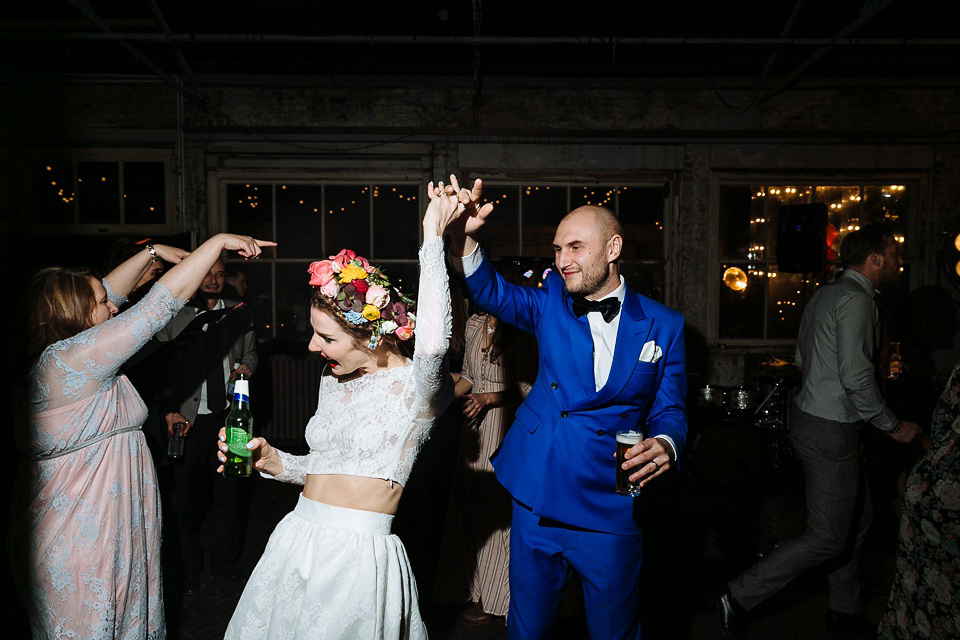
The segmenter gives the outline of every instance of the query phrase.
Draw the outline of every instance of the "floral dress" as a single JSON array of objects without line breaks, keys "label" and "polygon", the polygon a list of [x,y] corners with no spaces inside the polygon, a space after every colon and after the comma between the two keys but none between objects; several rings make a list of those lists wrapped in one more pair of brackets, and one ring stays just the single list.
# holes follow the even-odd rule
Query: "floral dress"
[{"label": "floral dress", "polygon": [[[141,428],[148,409],[126,376],[116,374],[121,365],[144,345],[187,301],[175,299],[165,287],[157,283],[139,303],[114,318],[46,348],[30,372],[29,422],[25,433],[18,433],[19,448],[29,459],[18,476],[9,542],[15,578],[25,601],[34,638],[109,639],[165,638],[160,566],[160,506],[154,466]],[[113,294],[104,280],[111,301],[119,305],[124,301]]]},{"label": "floral dress", "polygon": [[953,371],[934,412],[931,427],[932,447],[916,465],[907,479],[900,528],[895,577],[888,603],[877,636],[884,639],[953,640],[960,637],[960,364]]}]

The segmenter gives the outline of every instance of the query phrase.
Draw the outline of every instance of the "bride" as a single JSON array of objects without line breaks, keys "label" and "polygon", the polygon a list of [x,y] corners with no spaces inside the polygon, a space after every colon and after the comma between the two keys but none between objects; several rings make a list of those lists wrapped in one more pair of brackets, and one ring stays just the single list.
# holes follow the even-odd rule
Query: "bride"
[{"label": "bride", "polygon": [[[416,639],[428,636],[418,610],[416,585],[402,542],[390,533],[392,521],[415,459],[434,422],[452,399],[452,382],[445,359],[451,328],[451,310],[442,236],[446,227],[465,213],[456,196],[428,184],[429,204],[423,219],[423,244],[419,253],[421,271],[416,314],[411,300],[395,290],[386,274],[349,250],[310,266],[310,284],[315,286],[310,317],[314,333],[308,348],[330,360],[320,383],[318,408],[305,429],[311,453],[300,457],[278,450],[259,437],[249,442],[254,466],[263,476],[304,486],[295,509],[278,524],[243,593],[227,629],[226,638],[295,638]],[[413,362],[404,355],[401,347],[416,334]],[[219,458],[222,463],[227,447],[221,430]]]}]

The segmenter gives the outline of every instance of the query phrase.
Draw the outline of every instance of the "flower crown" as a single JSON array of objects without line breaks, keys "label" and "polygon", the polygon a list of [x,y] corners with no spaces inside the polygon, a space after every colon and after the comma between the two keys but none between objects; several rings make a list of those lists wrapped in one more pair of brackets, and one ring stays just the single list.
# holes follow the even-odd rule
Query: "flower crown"
[{"label": "flower crown", "polygon": [[371,324],[372,333],[368,347],[374,350],[379,344],[381,335],[392,334],[401,340],[409,340],[414,334],[416,315],[410,310],[414,301],[391,286],[390,281],[382,271],[351,250],[343,249],[337,255],[325,260],[313,262],[308,269],[310,276],[309,284],[319,289],[321,295],[333,299],[347,321],[356,326]]}]

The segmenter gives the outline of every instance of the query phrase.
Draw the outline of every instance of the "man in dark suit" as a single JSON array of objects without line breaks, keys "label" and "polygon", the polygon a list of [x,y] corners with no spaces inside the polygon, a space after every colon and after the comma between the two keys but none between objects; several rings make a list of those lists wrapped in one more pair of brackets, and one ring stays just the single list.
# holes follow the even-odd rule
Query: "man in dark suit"
[{"label": "man in dark suit", "polygon": [[171,465],[172,486],[170,495],[171,511],[180,548],[185,592],[190,595],[198,590],[204,563],[199,527],[208,513],[215,521],[215,540],[209,544],[211,570],[215,577],[236,581],[243,580],[235,566],[241,551],[244,506],[242,502],[242,481],[217,475],[215,471],[217,464],[214,446],[230,406],[226,391],[229,383],[241,373],[252,375],[257,365],[256,341],[250,315],[241,303],[221,298],[226,274],[224,263],[218,259],[205,278],[193,303],[184,307],[156,337],[159,342],[171,342],[167,351],[175,361],[168,371],[164,418],[169,434],[176,422],[186,424],[189,435],[185,440],[182,462]]},{"label": "man in dark suit", "polygon": [[685,408],[686,383],[684,325],[682,315],[629,289],[619,273],[618,262],[623,242],[621,225],[615,214],[601,207],[581,207],[568,214],[558,226],[553,243],[557,272],[549,274],[542,289],[511,285],[495,272],[474,239],[493,207],[479,207],[480,180],[471,191],[458,190],[469,212],[462,233],[453,232],[451,253],[462,256],[467,288],[477,305],[500,319],[536,335],[540,353],[539,372],[531,392],[516,413],[516,419],[492,460],[497,477],[513,498],[510,569],[511,601],[507,621],[509,638],[539,638],[549,636],[563,587],[575,571],[581,578],[590,637],[615,639],[640,637],[640,581],[642,553],[642,524],[636,499],[616,494],[615,434],[618,430],[643,429],[646,438],[629,450],[624,467],[643,486],[672,468],[684,444],[687,428]]}]

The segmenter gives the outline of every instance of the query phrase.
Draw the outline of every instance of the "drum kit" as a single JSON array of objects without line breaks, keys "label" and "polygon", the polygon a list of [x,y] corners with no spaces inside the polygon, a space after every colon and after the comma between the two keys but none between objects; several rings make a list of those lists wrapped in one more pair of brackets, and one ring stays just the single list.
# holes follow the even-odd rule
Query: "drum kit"
[{"label": "drum kit", "polygon": [[709,481],[723,485],[734,485],[761,476],[768,479],[781,479],[798,469],[798,463],[789,441],[788,424],[789,398],[792,386],[792,376],[782,375],[756,378],[760,381],[755,387],[728,387],[705,384],[698,389],[691,415],[694,431],[693,463],[699,473]]}]

